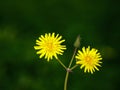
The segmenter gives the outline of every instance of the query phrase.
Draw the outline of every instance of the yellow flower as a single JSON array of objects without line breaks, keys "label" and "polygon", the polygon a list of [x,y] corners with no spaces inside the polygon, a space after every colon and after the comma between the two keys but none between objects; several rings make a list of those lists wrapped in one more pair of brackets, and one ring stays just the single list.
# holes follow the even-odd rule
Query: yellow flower
[{"label": "yellow flower", "polygon": [[96,53],[98,52],[98,50],[93,48],[90,50],[90,46],[87,46],[89,47],[85,49],[85,47],[82,48],[82,51],[78,50],[78,52],[76,56],[75,55],[76,60],[76,64],[80,64],[81,65],[80,68],[82,69],[84,66],[84,72],[88,72],[89,74],[89,71],[92,75],[93,73],[95,70],[95,69],[99,71],[100,70],[96,67],[98,66],[102,66],[99,64],[103,62],[99,61],[102,60],[100,53]]},{"label": "yellow flower", "polygon": [[55,37],[55,33],[51,33],[53,34],[49,33],[47,34],[46,32],[44,37],[42,34],[39,38],[39,40],[36,40],[36,44],[39,46],[34,46],[35,49],[40,51],[37,52],[37,54],[40,54],[40,58],[42,58],[44,55],[46,60],[47,58],[47,62],[48,61],[53,58],[53,56],[57,59],[58,59],[57,54],[58,54],[62,55],[64,51],[62,51],[66,49],[66,47],[67,46],[63,45],[60,44],[66,40],[61,40],[62,36],[58,36],[60,35],[58,33]]}]

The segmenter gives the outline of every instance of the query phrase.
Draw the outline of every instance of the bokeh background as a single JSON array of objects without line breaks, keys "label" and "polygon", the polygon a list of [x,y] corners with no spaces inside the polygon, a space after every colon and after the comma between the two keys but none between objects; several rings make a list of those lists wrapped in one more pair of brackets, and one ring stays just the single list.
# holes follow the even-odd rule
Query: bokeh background
[{"label": "bokeh background", "polygon": [[67,49],[62,56],[58,56],[67,67],[74,50],[73,44],[78,34],[80,34],[81,38],[81,43],[80,50],[84,45],[85,47],[89,46],[96,48],[101,52],[103,59],[103,63],[101,68],[99,72],[95,72],[93,75],[85,73],[77,67],[74,71],[70,74],[68,84],[68,90],[120,90],[119,83],[120,85],[120,56],[119,58],[120,48],[120,1],[116,0],[0,0],[0,90],[63,90],[65,71],[58,62],[54,59],[48,63],[44,58],[40,59],[33,47],[35,44],[35,40],[42,34],[55,32],[61,34],[66,41],[65,43],[67,47]]}]

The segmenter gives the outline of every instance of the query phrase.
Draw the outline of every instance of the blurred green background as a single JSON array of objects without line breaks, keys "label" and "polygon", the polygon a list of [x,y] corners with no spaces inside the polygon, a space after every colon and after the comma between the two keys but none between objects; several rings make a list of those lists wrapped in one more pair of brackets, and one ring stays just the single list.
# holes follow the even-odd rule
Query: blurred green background
[{"label": "blurred green background", "polygon": [[120,49],[120,6],[119,7],[120,2],[116,0],[0,0],[0,90],[63,90],[64,78],[66,73],[62,66],[54,59],[49,62],[43,59],[39,59],[39,55],[37,55],[33,47],[35,44],[35,40],[42,34],[51,32],[59,33],[66,40],[65,45],[66,43],[67,49],[62,56],[58,56],[67,67],[70,60],[74,49],[73,44],[78,34],[80,34],[81,38],[81,45],[80,49],[84,46],[89,46],[96,48],[101,52],[103,59],[103,63],[101,68],[99,72],[95,72],[93,75],[83,73],[83,70],[80,70],[79,67],[77,68],[70,74],[68,84],[68,90],[120,90],[119,84],[120,80],[119,78],[120,74],[120,61],[119,57]]}]

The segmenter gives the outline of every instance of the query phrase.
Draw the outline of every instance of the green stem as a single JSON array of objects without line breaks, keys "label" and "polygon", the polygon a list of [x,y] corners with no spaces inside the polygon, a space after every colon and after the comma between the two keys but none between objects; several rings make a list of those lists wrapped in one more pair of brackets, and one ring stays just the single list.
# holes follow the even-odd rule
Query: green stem
[{"label": "green stem", "polygon": [[68,68],[70,68],[72,64],[75,54],[77,50],[77,48],[75,48],[74,51],[73,55],[69,64]]},{"label": "green stem", "polygon": [[67,71],[67,67],[62,63],[60,59],[57,59],[57,60]]},{"label": "green stem", "polygon": [[68,77],[71,70],[70,68],[72,64],[75,54],[77,50],[77,48],[75,48],[73,55],[69,64],[68,68],[65,70],[67,71],[66,74],[64,85],[64,90],[67,90],[67,87]]},{"label": "green stem", "polygon": [[72,66],[70,70],[72,71],[74,69],[78,66],[77,64],[73,66],[73,68]]},{"label": "green stem", "polygon": [[64,90],[67,90],[67,84],[69,73],[67,70],[66,75],[64,85]]}]

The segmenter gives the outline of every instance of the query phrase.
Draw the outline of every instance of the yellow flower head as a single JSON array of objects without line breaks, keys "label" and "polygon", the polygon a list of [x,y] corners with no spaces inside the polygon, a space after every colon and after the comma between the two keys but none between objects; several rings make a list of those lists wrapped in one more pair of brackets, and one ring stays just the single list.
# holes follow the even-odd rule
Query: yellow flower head
[{"label": "yellow flower head", "polygon": [[99,61],[102,60],[100,53],[96,53],[98,52],[98,50],[93,48],[90,50],[90,46],[87,46],[89,47],[85,49],[85,47],[82,48],[82,51],[78,50],[78,52],[76,56],[75,55],[76,60],[76,64],[80,64],[81,65],[80,68],[82,69],[84,66],[84,72],[88,72],[89,74],[89,72],[93,74],[93,73],[95,70],[95,69],[99,71],[100,70],[96,67],[98,66],[102,66],[99,64],[103,62]]},{"label": "yellow flower head", "polygon": [[36,44],[39,46],[34,46],[35,49],[40,51],[37,52],[37,54],[40,54],[40,58],[42,58],[44,55],[46,60],[47,58],[47,62],[48,61],[53,58],[53,56],[57,59],[58,59],[57,54],[63,55],[61,54],[65,51],[62,51],[66,49],[66,47],[67,46],[63,45],[60,44],[66,40],[61,40],[62,36],[58,36],[60,35],[58,33],[55,37],[55,33],[51,33],[53,34],[49,33],[47,34],[46,32],[45,36],[41,35],[39,38],[39,40],[36,40]]}]

